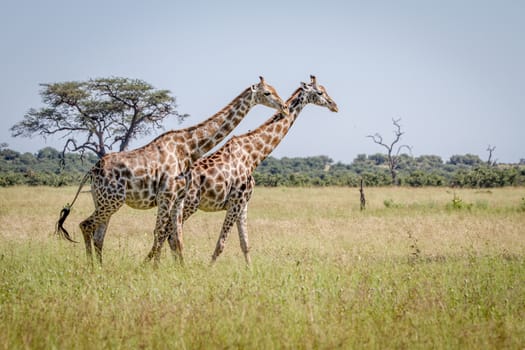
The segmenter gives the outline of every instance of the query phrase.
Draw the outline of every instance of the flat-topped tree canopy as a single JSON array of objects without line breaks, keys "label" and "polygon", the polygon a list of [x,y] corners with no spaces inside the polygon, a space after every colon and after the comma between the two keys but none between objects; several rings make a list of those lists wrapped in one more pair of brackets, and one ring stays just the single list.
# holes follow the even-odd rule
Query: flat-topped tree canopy
[{"label": "flat-topped tree canopy", "polygon": [[110,151],[123,151],[128,149],[130,141],[142,135],[149,135],[153,130],[162,129],[162,121],[169,116],[175,116],[180,122],[189,115],[177,112],[176,98],[172,96],[170,91],[157,89],[143,80],[118,77],[90,79],[86,81],[72,81],[41,84],[42,88],[40,94],[45,107],[38,108],[32,108],[25,114],[24,119],[11,127],[12,136],[31,137],[35,135],[39,135],[45,138],[51,135],[57,135],[65,139],[63,150],[83,153],[87,151],[93,152],[100,158]]}]

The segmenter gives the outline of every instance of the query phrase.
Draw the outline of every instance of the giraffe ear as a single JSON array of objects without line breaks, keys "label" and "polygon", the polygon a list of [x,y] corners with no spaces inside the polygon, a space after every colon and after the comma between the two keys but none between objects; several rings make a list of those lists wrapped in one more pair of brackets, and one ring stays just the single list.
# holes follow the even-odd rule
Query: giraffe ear
[{"label": "giraffe ear", "polygon": [[251,90],[252,92],[256,92],[257,90],[257,85],[255,84],[253,85],[251,85]]},{"label": "giraffe ear", "polygon": [[309,88],[308,84],[304,83],[306,82],[301,82],[301,86],[303,90],[308,90]]}]

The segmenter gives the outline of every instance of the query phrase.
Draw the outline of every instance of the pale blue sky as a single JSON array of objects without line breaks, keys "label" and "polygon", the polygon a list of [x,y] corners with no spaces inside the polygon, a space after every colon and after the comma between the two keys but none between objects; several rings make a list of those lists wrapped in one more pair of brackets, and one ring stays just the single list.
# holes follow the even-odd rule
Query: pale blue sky
[{"label": "pale blue sky", "polygon": [[[307,106],[285,139],[272,155],[278,157],[325,155],[348,164],[360,153],[370,154],[384,151],[365,136],[379,131],[387,141],[392,137],[392,118],[402,118],[405,143],[413,146],[413,155],[436,154],[447,160],[454,154],[474,153],[486,160],[488,145],[496,145],[495,156],[500,162],[518,162],[525,154],[525,1],[473,1],[469,0],[439,1],[287,1],[283,0],[249,1],[33,1],[3,1],[0,10],[0,69],[2,80],[0,87],[1,142],[6,142],[15,150],[33,152],[45,146],[60,147],[59,139],[12,139],[8,130],[29,108],[42,106],[39,94],[40,83],[118,76],[143,79],[160,89],[169,89],[176,96],[180,112],[192,115],[182,126],[172,120],[165,123],[166,129],[191,126],[214,114],[262,75],[286,98],[313,73],[339,106],[340,112],[335,114],[316,106]],[[240,134],[255,128],[273,114],[272,110],[258,105],[232,134]],[[135,141],[134,147],[146,144],[152,136]]]}]

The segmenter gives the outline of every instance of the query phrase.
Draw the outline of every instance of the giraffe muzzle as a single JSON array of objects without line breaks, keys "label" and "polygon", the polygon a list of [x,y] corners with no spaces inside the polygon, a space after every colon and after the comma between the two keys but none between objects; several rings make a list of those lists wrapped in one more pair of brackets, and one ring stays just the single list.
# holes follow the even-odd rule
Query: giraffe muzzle
[{"label": "giraffe muzzle", "polygon": [[334,112],[338,112],[338,108],[337,104],[333,103],[330,103],[329,108],[330,111]]}]

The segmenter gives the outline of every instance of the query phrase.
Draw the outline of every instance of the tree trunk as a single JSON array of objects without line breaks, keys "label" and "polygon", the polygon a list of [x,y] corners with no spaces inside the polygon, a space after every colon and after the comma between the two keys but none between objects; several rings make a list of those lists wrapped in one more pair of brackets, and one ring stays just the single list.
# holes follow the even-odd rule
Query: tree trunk
[{"label": "tree trunk", "polygon": [[361,211],[365,209],[366,209],[366,200],[364,192],[363,183],[363,179],[361,179],[360,184],[360,209]]},{"label": "tree trunk", "polygon": [[393,186],[397,186],[398,185],[397,182],[397,172],[395,170],[391,169],[392,184]]}]

